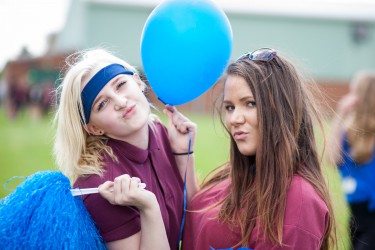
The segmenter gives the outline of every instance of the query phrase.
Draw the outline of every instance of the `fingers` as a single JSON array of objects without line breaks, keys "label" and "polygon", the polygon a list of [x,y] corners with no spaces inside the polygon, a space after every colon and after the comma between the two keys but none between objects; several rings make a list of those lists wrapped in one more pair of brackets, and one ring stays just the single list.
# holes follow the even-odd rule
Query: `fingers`
[{"label": "fingers", "polygon": [[183,122],[178,122],[175,126],[178,131],[183,134],[188,134],[186,133],[191,132],[195,133],[196,129],[196,125],[193,123],[189,121],[181,121]]},{"label": "fingers", "polygon": [[168,122],[170,127],[173,125],[180,133],[185,134],[189,132],[195,132],[196,130],[196,124],[192,122],[186,117],[179,112],[174,106],[166,105],[165,108],[164,112],[168,117]]},{"label": "fingers", "polygon": [[173,118],[173,113],[166,109],[164,109],[163,112],[167,115],[168,119],[168,125],[169,127],[173,126],[173,120],[172,122]]},{"label": "fingers", "polygon": [[136,177],[134,177],[130,179],[130,184],[129,189],[132,190],[138,189],[140,181],[140,179]]},{"label": "fingers", "polygon": [[120,176],[116,178],[115,177],[115,181],[119,182],[119,184],[118,184],[121,188],[121,192],[117,193],[121,198],[122,197],[122,193],[128,194],[129,192],[130,187],[130,183],[131,179],[129,175],[125,174],[125,175]]},{"label": "fingers", "polygon": [[102,197],[106,199],[112,204],[114,204],[115,201],[113,193],[113,189],[114,183],[110,181],[106,181],[106,182],[99,186],[99,192]]},{"label": "fingers", "polygon": [[99,186],[99,191],[106,192],[112,192],[113,190],[113,184],[114,186],[113,182],[109,181],[106,181],[106,182]]},{"label": "fingers", "polygon": [[165,109],[171,113],[178,112],[176,107],[174,106],[168,105],[168,103],[165,107]]},{"label": "fingers", "polygon": [[117,205],[132,205],[137,194],[142,189],[138,186],[142,181],[137,177],[131,177],[127,174],[124,174],[115,178],[113,182],[107,181],[99,186],[99,193],[112,204]]}]

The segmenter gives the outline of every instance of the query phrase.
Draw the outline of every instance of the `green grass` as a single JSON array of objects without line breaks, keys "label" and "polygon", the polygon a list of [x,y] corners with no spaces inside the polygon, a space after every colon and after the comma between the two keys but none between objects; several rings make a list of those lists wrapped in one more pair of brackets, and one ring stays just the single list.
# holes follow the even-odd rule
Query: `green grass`
[{"label": "green grass", "polygon": [[[19,184],[22,179],[15,179],[9,180],[14,176],[27,176],[36,172],[49,169],[53,170],[57,169],[54,162],[52,154],[53,134],[51,123],[51,117],[46,117],[40,120],[32,120],[25,111],[14,121],[7,120],[4,110],[0,107],[0,198],[5,197]],[[196,171],[201,181],[214,167],[222,164],[228,160],[229,156],[228,138],[218,121],[212,119],[210,115],[206,116],[199,114],[186,115],[198,125],[198,134],[194,150],[196,162]],[[349,249],[348,242],[347,224],[348,218],[348,209],[342,192],[340,179],[336,169],[332,166],[325,164],[324,171],[327,178],[330,191],[334,203],[334,207],[337,220],[339,250]],[[165,121],[164,114],[159,114],[163,121]],[[4,183],[7,189],[3,188]]]},{"label": "green grass", "polygon": [[[2,186],[13,176],[27,176],[38,171],[50,169],[55,169],[53,161],[51,147],[53,138],[50,123],[49,117],[44,118],[41,120],[31,120],[27,114],[23,112],[13,121],[7,119],[4,109],[0,108],[0,155],[0,197],[3,197],[11,192]],[[20,183],[21,179],[15,179],[6,184],[6,188],[13,188]]]}]

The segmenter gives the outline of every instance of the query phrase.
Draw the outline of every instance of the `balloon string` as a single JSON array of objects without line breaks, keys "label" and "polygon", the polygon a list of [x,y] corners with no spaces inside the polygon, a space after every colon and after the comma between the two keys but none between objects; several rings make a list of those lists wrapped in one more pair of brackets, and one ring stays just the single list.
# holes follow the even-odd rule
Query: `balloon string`
[{"label": "balloon string", "polygon": [[184,228],[186,218],[187,202],[187,190],[186,183],[187,169],[189,161],[191,149],[191,135],[189,129],[188,131],[189,140],[188,145],[188,151],[186,167],[184,176],[183,195],[183,211],[182,220],[180,228],[179,236],[178,241],[178,249],[181,249],[182,243],[182,239]]},{"label": "balloon string", "polygon": [[167,103],[163,101],[163,100],[158,97],[159,102],[160,101],[165,105],[167,105]]},{"label": "balloon string", "polygon": [[14,176],[12,177],[6,181],[3,185],[3,188],[6,190],[10,191],[14,191],[16,189],[14,188],[8,188],[7,185],[13,180],[17,178],[20,179],[25,179],[28,177],[26,176]]}]

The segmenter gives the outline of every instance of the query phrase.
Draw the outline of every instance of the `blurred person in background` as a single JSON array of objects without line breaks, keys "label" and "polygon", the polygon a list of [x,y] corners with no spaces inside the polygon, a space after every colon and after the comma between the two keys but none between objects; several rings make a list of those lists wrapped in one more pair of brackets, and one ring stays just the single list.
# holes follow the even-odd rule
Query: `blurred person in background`
[{"label": "blurred person in background", "polygon": [[14,120],[17,116],[21,110],[27,106],[29,102],[29,88],[27,83],[25,82],[18,82],[12,79],[8,84],[6,100],[6,108],[8,116],[11,120]]},{"label": "blurred person in background", "polygon": [[40,105],[42,96],[42,84],[31,84],[29,88],[29,110],[30,114],[33,119],[37,119],[41,118],[42,114]]},{"label": "blurred person in background", "polygon": [[29,109],[31,117],[35,119],[41,118],[42,116],[47,115],[51,110],[55,102],[54,95],[55,90],[54,87],[53,82],[49,80],[43,82],[30,85],[29,92]]},{"label": "blurred person in background", "polygon": [[201,189],[192,199],[189,205],[183,241],[183,250],[248,249],[259,250],[272,249],[325,250],[332,249],[336,242],[335,223],[331,199],[322,171],[321,162],[318,155],[314,133],[313,119],[319,117],[306,83],[301,77],[291,63],[272,49],[260,49],[251,53],[247,53],[228,66],[221,98],[219,99],[222,122],[230,137],[230,161],[218,168],[205,180]]},{"label": "blurred person in background", "polygon": [[337,106],[337,111],[332,123],[332,132],[330,140],[330,162],[338,166],[342,179],[342,186],[351,210],[351,233],[352,245],[355,250],[375,250],[375,72],[368,71],[359,73],[351,80],[349,93],[340,100]]},{"label": "blurred person in background", "polygon": [[51,110],[55,101],[55,97],[53,94],[55,89],[52,81],[48,81],[43,84],[41,99],[41,104],[42,114],[48,114]]}]

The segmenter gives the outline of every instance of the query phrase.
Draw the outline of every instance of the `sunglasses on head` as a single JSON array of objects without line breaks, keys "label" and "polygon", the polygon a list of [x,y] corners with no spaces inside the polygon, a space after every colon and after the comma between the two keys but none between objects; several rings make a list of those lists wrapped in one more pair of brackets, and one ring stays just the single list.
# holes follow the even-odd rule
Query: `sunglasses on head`
[{"label": "sunglasses on head", "polygon": [[248,59],[254,61],[259,61],[268,62],[275,58],[277,54],[278,53],[274,50],[269,48],[260,48],[250,53],[246,53],[238,58],[237,61],[243,60],[244,59]]}]

